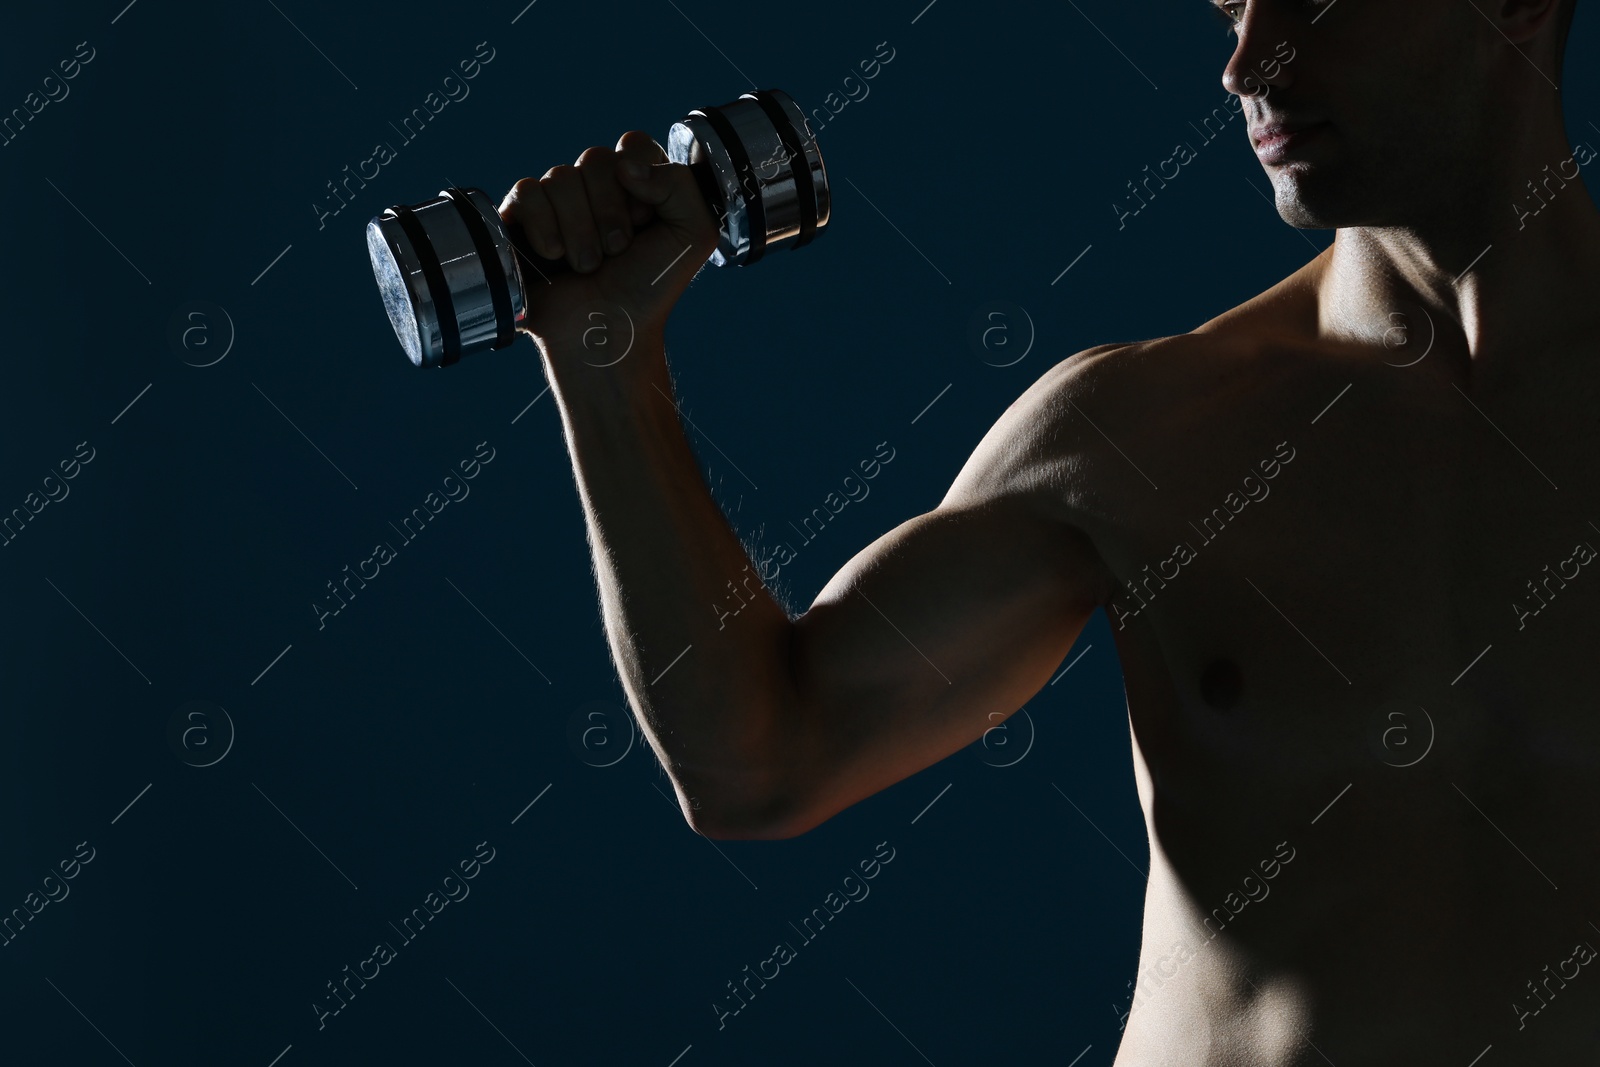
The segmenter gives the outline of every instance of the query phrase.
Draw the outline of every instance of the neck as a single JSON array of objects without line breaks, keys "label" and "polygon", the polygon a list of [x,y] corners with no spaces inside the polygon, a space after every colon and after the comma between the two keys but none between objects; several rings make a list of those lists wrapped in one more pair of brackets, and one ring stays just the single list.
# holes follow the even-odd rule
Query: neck
[{"label": "neck", "polygon": [[1417,223],[1341,228],[1314,266],[1319,333],[1371,343],[1404,325],[1416,338],[1432,340],[1433,367],[1469,381],[1486,382],[1536,359],[1581,358],[1593,348],[1600,307],[1600,216],[1583,182],[1579,165],[1598,161],[1591,146],[1600,144],[1600,133],[1570,148],[1559,121],[1526,125],[1522,137],[1505,152],[1483,153],[1484,164],[1458,181],[1447,173],[1428,183]]}]

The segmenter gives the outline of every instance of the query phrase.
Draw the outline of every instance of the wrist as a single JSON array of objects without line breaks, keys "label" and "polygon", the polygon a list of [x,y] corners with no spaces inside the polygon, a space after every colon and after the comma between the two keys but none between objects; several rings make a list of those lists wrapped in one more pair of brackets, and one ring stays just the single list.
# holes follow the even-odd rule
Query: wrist
[{"label": "wrist", "polygon": [[534,336],[548,378],[555,392],[563,398],[591,398],[605,402],[632,400],[642,396],[659,400],[657,390],[669,397],[672,393],[665,355],[664,336],[660,329],[646,326],[632,330],[625,329],[604,334],[597,327],[588,336],[562,337]]}]

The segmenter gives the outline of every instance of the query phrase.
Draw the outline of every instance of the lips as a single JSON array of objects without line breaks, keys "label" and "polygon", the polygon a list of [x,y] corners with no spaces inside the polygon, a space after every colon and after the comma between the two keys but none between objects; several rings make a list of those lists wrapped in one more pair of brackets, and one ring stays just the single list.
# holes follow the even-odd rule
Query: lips
[{"label": "lips", "polygon": [[1265,143],[1324,124],[1319,121],[1297,121],[1295,122],[1274,122],[1258,127],[1251,132],[1251,138],[1253,143],[1259,146]]},{"label": "lips", "polygon": [[1262,162],[1270,164],[1280,162],[1297,150],[1308,140],[1327,127],[1328,123],[1320,121],[1271,122],[1253,130],[1250,134],[1256,153]]}]

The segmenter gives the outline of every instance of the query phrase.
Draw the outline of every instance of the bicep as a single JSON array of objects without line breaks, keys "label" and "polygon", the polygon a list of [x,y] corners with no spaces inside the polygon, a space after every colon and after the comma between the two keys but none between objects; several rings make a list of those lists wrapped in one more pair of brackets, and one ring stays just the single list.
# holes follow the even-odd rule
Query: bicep
[{"label": "bicep", "polygon": [[788,702],[778,717],[780,783],[762,820],[771,836],[793,836],[957,751],[1018,710],[1048,682],[1096,608],[1109,600],[1117,583],[1084,529],[1090,450],[1097,442],[1073,405],[1108,384],[1104,369],[1122,346],[1110,345],[1086,351],[1051,368],[1008,407],[979,443],[938,507],[901,524],[859,552],[824,587],[809,610],[791,624]]},{"label": "bicep", "polygon": [[794,696],[787,762],[792,775],[783,836],[792,836],[965,747],[1015,711],[1045,685],[1104,596],[1103,566],[1084,532],[1045,515],[1025,497],[1004,497],[941,507],[901,524],[859,553],[823,589],[810,609],[794,623],[791,651]]}]

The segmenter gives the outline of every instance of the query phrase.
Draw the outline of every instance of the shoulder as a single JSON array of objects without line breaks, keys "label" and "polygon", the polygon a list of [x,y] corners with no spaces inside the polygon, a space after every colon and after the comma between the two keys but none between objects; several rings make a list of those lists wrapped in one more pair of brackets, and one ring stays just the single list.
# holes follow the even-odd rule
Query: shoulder
[{"label": "shoulder", "polygon": [[977,446],[946,498],[946,504],[1047,492],[1053,501],[1089,490],[1107,456],[1166,437],[1176,422],[1202,418],[1253,377],[1248,369],[1253,348],[1233,332],[1195,333],[1093,346],[1053,365],[1007,407]]},{"label": "shoulder", "polygon": [[1158,508],[1157,484],[1183,483],[1183,473],[1206,455],[1230,453],[1235,437],[1250,437],[1249,424],[1277,406],[1267,402],[1272,386],[1265,384],[1291,362],[1278,347],[1247,331],[1222,330],[1108,344],[1086,349],[1052,366],[1004,410],[973,451],[937,509],[943,512],[980,512],[990,518],[994,546],[1043,543],[1035,534],[1051,531],[1066,573],[1078,589],[1093,574],[1092,586],[1107,598],[1118,583],[1107,563],[1130,538],[1161,525]]},{"label": "shoulder", "polygon": [[1102,561],[1116,557],[1120,548],[1165,530],[1188,485],[1208,482],[1214,472],[1255,458],[1264,443],[1279,441],[1285,413],[1305,406],[1288,402],[1308,367],[1292,336],[1272,331],[1234,328],[1209,330],[1087,348],[1049,368],[998,417],[965,463],[939,507],[945,511],[979,509],[1005,516],[1005,522],[1075,531],[1091,542]]},{"label": "shoulder", "polygon": [[1209,330],[1103,345],[1082,351],[1054,365],[1029,387],[1005,414],[1021,416],[1057,415],[1058,429],[1089,420],[1097,412],[1112,419],[1162,412],[1160,405],[1205,400],[1260,375],[1272,352],[1283,350],[1249,330]]}]

